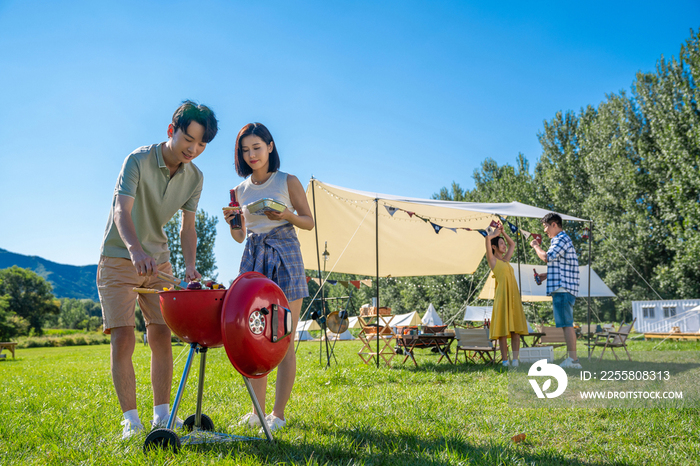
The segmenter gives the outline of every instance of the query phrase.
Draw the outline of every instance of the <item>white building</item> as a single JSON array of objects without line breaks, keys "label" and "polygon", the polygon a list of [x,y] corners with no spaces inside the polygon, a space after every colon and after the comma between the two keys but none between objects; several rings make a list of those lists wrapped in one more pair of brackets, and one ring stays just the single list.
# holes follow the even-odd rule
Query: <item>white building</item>
[{"label": "white building", "polygon": [[673,327],[679,327],[680,332],[687,333],[696,333],[700,332],[700,299],[689,299],[685,300],[632,301],[633,318],[636,318],[635,327],[635,331],[643,333],[664,333],[671,332]]}]

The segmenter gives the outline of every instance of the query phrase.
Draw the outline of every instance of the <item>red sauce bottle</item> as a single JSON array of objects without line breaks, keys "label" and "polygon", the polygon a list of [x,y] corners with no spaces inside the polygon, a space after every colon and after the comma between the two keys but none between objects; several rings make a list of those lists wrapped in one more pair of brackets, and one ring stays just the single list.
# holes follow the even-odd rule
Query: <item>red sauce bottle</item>
[{"label": "red sauce bottle", "polygon": [[[233,230],[239,230],[242,228],[241,215],[242,214],[238,213],[233,216],[230,221],[230,225]],[[235,189],[230,189],[230,200],[229,207],[240,207],[236,197]]]}]

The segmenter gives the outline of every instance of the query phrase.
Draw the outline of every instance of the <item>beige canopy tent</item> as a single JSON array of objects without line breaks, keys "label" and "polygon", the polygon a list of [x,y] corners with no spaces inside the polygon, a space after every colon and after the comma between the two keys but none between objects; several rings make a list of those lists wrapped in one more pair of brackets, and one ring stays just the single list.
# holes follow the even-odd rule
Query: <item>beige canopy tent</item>
[{"label": "beige canopy tent", "polygon": [[[473,274],[484,255],[483,237],[479,232],[466,230],[486,229],[499,215],[541,218],[550,211],[515,202],[505,204],[493,203],[471,203],[414,198],[360,191],[336,186],[311,179],[306,191],[307,199],[315,215],[316,228],[310,231],[298,230],[305,267],[322,269],[320,264],[323,245],[327,244],[329,259],[325,266],[327,272],[332,272],[387,277],[466,274]],[[574,217],[560,214],[565,219],[583,221]]]},{"label": "beige canopy tent", "polygon": [[[551,297],[546,295],[546,281],[539,285],[535,283],[533,269],[540,273],[547,273],[547,265],[540,265],[520,264],[522,284],[518,280],[518,263],[509,263],[514,270],[515,277],[521,291],[522,301],[529,302],[551,301]],[[616,296],[602,280],[594,270],[590,270],[591,286],[590,297],[614,297]],[[479,299],[494,300],[495,279],[493,274],[490,273],[478,297]],[[579,288],[581,296],[587,295],[589,275],[588,266],[580,266],[580,281]]]},{"label": "beige canopy tent", "polygon": [[[322,268],[328,273],[333,272],[374,276],[376,280],[376,300],[379,307],[379,276],[386,277],[471,274],[476,270],[485,252],[483,236],[476,229],[486,229],[493,220],[498,220],[500,216],[541,218],[551,211],[517,202],[505,203],[474,203],[415,198],[355,190],[327,184],[312,178],[306,188],[306,197],[314,215],[315,227],[312,231],[298,229],[297,233],[301,246],[303,261],[307,269],[316,268],[321,279],[321,245],[327,245],[328,259]],[[585,222],[586,220],[559,213],[562,219]]]}]

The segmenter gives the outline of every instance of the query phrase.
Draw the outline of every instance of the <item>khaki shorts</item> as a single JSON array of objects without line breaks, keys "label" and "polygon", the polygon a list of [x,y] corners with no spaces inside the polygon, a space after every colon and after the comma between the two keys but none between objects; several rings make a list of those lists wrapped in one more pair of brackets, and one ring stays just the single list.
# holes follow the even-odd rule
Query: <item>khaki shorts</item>
[{"label": "khaki shorts", "polygon": [[[151,324],[165,324],[160,308],[159,294],[142,294],[135,292],[133,288],[140,287],[161,290],[165,287],[169,288],[171,284],[155,276],[140,276],[129,259],[102,256],[98,265],[97,276],[97,285],[102,311],[104,328],[103,333],[110,334],[110,329],[118,327],[135,327],[135,303],[137,299],[147,326]],[[172,275],[172,268],[170,262],[157,265],[159,271]]]}]

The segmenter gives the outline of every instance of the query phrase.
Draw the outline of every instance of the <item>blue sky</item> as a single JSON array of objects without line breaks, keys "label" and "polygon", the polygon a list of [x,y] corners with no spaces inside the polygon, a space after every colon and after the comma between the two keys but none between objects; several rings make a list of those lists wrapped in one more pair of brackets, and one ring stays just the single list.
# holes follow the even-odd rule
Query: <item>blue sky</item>
[{"label": "blue sky", "polygon": [[[1,161],[0,184],[0,248],[74,265],[96,264],[116,178],[125,157],[137,147],[163,141],[173,112],[182,100],[191,98],[214,108],[220,123],[220,133],[196,162],[206,176],[200,207],[215,216],[228,201],[228,190],[240,182],[233,168],[233,148],[237,131],[249,121],[267,124],[277,143],[284,170],[297,176],[305,187],[312,175],[323,182],[357,189],[426,198],[454,181],[472,188],[472,173],[487,156],[501,164],[513,163],[519,151],[534,165],[542,152],[536,134],[555,113],[601,103],[607,94],[629,89],[638,71],[652,71],[660,55],[677,56],[681,45],[700,24],[700,1],[636,2],[631,9],[626,2],[588,2],[584,4],[513,2],[287,2],[283,1],[53,2],[0,0],[0,83],[5,111],[0,114]],[[236,277],[242,248],[231,239],[221,218],[215,251],[222,283]]]}]

